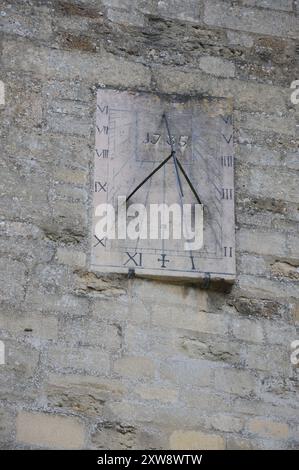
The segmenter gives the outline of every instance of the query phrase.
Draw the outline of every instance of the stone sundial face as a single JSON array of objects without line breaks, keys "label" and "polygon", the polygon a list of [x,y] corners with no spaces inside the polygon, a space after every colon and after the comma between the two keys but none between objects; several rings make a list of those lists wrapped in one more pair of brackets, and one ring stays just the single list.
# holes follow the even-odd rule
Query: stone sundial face
[{"label": "stone sundial face", "polygon": [[[92,269],[103,272],[134,273],[141,276],[193,280],[202,279],[234,281],[235,275],[234,175],[232,112],[231,101],[223,98],[209,98],[166,95],[105,89],[99,89],[97,96],[95,168],[94,173],[94,196],[93,241],[91,257]],[[127,209],[134,204],[142,204],[149,214],[149,207],[154,204],[179,205],[188,204],[192,207],[200,202],[203,208],[203,245],[198,249],[186,249],[184,239],[117,238],[99,237],[95,236],[95,226],[99,219],[94,212],[98,205],[106,203],[113,205],[116,215],[119,211],[118,196],[130,199],[124,204]],[[149,231],[152,223],[149,216],[145,223]],[[170,229],[173,222],[170,217]]]}]

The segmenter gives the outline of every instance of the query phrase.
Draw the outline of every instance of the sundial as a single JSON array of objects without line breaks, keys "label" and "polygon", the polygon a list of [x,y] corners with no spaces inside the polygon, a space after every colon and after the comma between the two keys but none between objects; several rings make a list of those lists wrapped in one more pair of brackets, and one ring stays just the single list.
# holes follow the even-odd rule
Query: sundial
[{"label": "sundial", "polygon": [[[131,91],[122,91],[104,88],[98,90],[97,100],[94,180],[91,267],[97,271],[179,280],[212,282],[216,280],[233,281],[235,277],[234,169],[232,113],[232,102],[227,98],[159,94]],[[100,218],[96,208],[105,203],[115,208],[116,220],[122,209],[126,209],[126,223],[134,220],[134,207],[143,207],[143,212],[139,214],[136,236],[98,236],[96,228]],[[174,217],[170,211],[168,228],[164,223],[164,209],[174,204],[177,208],[190,205],[190,215],[194,218],[193,231],[200,243],[186,244],[186,239],[173,237]],[[163,204],[162,217],[158,237],[140,236],[140,225],[149,235],[154,223],[150,217],[151,207]],[[202,225],[195,225],[195,213]],[[120,196],[123,207],[119,207]],[[185,221],[182,216],[183,230]]]}]

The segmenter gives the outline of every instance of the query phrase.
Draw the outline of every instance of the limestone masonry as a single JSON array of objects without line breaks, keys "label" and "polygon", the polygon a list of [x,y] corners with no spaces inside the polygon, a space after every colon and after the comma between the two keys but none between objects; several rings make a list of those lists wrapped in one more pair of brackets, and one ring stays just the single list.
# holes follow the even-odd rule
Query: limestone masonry
[{"label": "limestone masonry", "polygon": [[[299,106],[291,101],[291,83],[299,78],[298,55],[298,2],[291,0],[77,0],[1,0],[1,75],[6,97],[0,104],[2,152],[0,162],[0,340],[5,348],[5,363],[0,365],[0,449],[299,449],[298,362],[291,343],[299,339],[299,254],[299,161],[296,128]],[[163,282],[99,273],[90,269],[96,98],[97,90],[104,87],[127,90],[222,97],[232,99],[234,127],[236,244],[237,277],[231,289],[202,288],[186,283]]]}]

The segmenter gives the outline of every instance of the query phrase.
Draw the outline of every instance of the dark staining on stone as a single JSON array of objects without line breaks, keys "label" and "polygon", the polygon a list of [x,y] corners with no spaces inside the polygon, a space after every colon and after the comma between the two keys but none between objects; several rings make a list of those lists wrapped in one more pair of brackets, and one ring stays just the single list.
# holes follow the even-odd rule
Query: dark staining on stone
[{"label": "dark staining on stone", "polygon": [[229,58],[243,55],[241,50],[231,47],[224,47],[225,35],[223,31],[214,31],[185,22],[174,20],[160,18],[149,15],[145,26],[140,27],[124,24],[114,24],[107,21],[99,28],[95,25],[94,30],[103,40],[104,46],[107,51],[115,55],[132,56],[146,64],[183,65],[197,66],[199,58],[203,55],[222,55],[225,51],[225,57]]},{"label": "dark staining on stone", "polygon": [[291,217],[291,213],[292,209],[289,204],[281,200],[276,199],[272,198],[267,198],[251,197],[247,194],[240,192],[246,188],[244,187],[237,192],[236,209],[236,222],[238,223],[243,220],[246,216],[249,223],[253,224],[251,217],[256,216],[272,217],[276,215],[280,220],[285,220]]},{"label": "dark staining on stone", "polygon": [[297,262],[293,261],[293,262],[281,260],[277,260],[271,264],[271,274],[273,278],[281,279],[285,281],[291,281],[291,282],[299,280],[299,262]]},{"label": "dark staining on stone", "polygon": [[294,68],[296,68],[296,42],[290,39],[286,39],[265,37],[260,37],[255,40],[254,46],[246,49],[242,58],[236,61],[236,69],[237,77],[243,79],[253,79],[260,82],[267,82],[279,85],[285,86],[287,80],[291,82],[293,75]]},{"label": "dark staining on stone", "polygon": [[182,353],[187,356],[193,358],[200,358],[213,361],[220,362],[222,361],[230,363],[240,363],[240,349],[237,343],[233,344],[228,340],[221,340],[214,341],[214,337],[206,334],[186,331],[179,337],[178,346]]},{"label": "dark staining on stone", "polygon": [[80,50],[84,52],[95,52],[97,51],[97,47],[94,41],[89,37],[81,35],[79,36],[74,35],[70,33],[62,33],[58,35],[58,41],[60,44],[62,48]]},{"label": "dark staining on stone", "polygon": [[285,213],[287,209],[286,204],[284,201],[278,200],[271,198],[256,198],[250,201],[250,203],[252,203],[254,208],[258,210],[274,212],[275,213],[283,214]]},{"label": "dark staining on stone", "polygon": [[109,440],[109,449],[129,449],[134,448],[136,444],[137,434],[137,430],[134,426],[122,424],[122,423],[111,421],[105,421],[102,423],[98,424],[92,437],[92,441],[97,445],[97,448],[107,448],[107,439]]},{"label": "dark staining on stone", "polygon": [[61,13],[68,16],[79,16],[89,18],[97,18],[101,16],[102,16],[102,14],[100,10],[93,8],[88,7],[83,3],[79,4],[70,3],[66,1],[57,1],[55,4],[56,9]]},{"label": "dark staining on stone", "polygon": [[54,242],[58,242],[68,244],[73,244],[80,243],[81,240],[85,238],[86,234],[85,232],[79,229],[73,228],[62,228],[53,224],[52,226],[48,225],[47,227],[43,227],[44,234],[45,238],[46,238]]},{"label": "dark staining on stone", "polygon": [[247,47],[237,44],[230,44],[224,29],[209,29],[203,25],[193,24],[187,21],[159,17],[155,15],[145,15],[145,25],[139,26],[123,23],[114,23],[108,19],[106,11],[88,7],[82,3],[75,4],[65,1],[58,1],[55,5],[57,12],[66,16],[80,16],[91,20],[89,30],[84,35],[61,32],[59,36],[58,44],[63,48],[95,53],[100,43],[108,53],[139,61],[147,65],[159,64],[164,65],[198,67],[200,58],[206,55],[234,61],[236,68],[236,77],[242,79],[251,79],[262,83],[267,82],[285,86],[286,78],[293,76],[296,55],[295,51],[296,45],[295,40],[266,37],[257,37],[252,47]]},{"label": "dark staining on stone", "polygon": [[79,293],[88,294],[102,294],[110,296],[118,296],[125,295],[127,291],[126,288],[126,281],[125,277],[116,275],[108,275],[105,277],[99,273],[80,271],[76,271],[77,281],[77,288]]},{"label": "dark staining on stone", "polygon": [[284,305],[278,302],[270,300],[264,299],[255,299],[243,297],[238,298],[233,298],[228,300],[228,304],[234,307],[239,313],[247,316],[251,316],[271,318],[277,316],[281,316],[285,309]]}]

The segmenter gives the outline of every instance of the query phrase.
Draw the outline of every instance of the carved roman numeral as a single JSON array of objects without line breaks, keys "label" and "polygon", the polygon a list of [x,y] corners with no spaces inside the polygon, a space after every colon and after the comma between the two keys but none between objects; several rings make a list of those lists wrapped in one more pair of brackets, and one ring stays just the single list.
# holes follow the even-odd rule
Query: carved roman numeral
[{"label": "carved roman numeral", "polygon": [[221,163],[223,167],[233,167],[233,163],[234,161],[233,156],[222,156],[221,159]]},{"label": "carved roman numeral", "polygon": [[232,247],[229,247],[225,246],[224,248],[223,246],[224,253],[224,257],[232,257]]},{"label": "carved roman numeral", "polygon": [[100,244],[104,247],[106,247],[106,239],[104,238],[100,239],[95,235],[94,234],[95,239],[96,237],[97,243],[93,246],[96,247]]},{"label": "carved roman numeral", "polygon": [[221,117],[226,124],[230,124],[231,126],[232,122],[232,116],[230,115],[226,115],[228,116],[221,116]]},{"label": "carved roman numeral", "polygon": [[95,192],[101,192],[103,190],[105,192],[107,192],[106,187],[107,189],[107,182],[106,182],[102,184],[101,182],[97,181],[95,183]]},{"label": "carved roman numeral", "polygon": [[97,105],[97,107],[100,111],[100,112],[104,114],[108,114],[108,105],[104,105],[102,108],[100,105]]},{"label": "carved roman numeral", "polygon": [[108,135],[108,128],[109,130],[108,126],[102,126],[102,128],[99,128],[99,126],[96,126],[99,133],[99,134],[104,133],[102,134]]},{"label": "carved roman numeral", "polygon": [[100,159],[101,157],[105,159],[106,158],[108,158],[109,152],[109,150],[107,149],[103,149],[100,153],[96,148],[96,151],[97,155]]},{"label": "carved roman numeral", "polygon": [[233,135],[232,133],[229,137],[226,137],[223,133],[222,135],[223,137],[227,143],[228,144],[231,142]]},{"label": "carved roman numeral", "polygon": [[222,199],[231,200],[233,197],[233,189],[227,188],[223,188],[222,191]]},{"label": "carved roman numeral", "polygon": [[136,266],[142,266],[142,253],[135,252],[134,254],[130,254],[129,252],[126,252],[126,254],[128,257],[128,258],[124,264],[125,267],[129,262],[134,262],[132,263]]},{"label": "carved roman numeral", "polygon": [[194,257],[192,256],[190,256],[191,264],[191,269],[193,270],[197,269],[195,268]]}]

